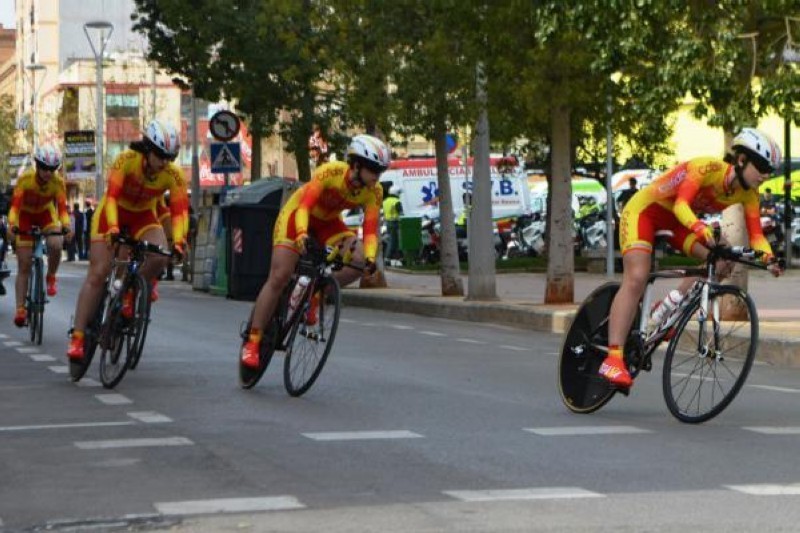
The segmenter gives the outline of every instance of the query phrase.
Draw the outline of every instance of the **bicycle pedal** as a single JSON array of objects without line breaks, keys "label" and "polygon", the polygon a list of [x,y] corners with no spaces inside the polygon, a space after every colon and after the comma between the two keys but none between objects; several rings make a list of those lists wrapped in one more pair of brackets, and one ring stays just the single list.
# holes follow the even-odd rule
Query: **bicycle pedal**
[{"label": "bicycle pedal", "polygon": [[614,389],[619,393],[627,397],[629,396],[631,387],[626,387],[628,388],[622,387],[611,387]]}]

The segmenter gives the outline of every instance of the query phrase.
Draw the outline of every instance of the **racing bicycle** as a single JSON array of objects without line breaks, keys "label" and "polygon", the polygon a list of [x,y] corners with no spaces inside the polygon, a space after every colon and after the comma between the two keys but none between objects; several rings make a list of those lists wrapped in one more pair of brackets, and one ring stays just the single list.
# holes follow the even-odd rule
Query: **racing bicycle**
[{"label": "racing bicycle", "polygon": [[38,226],[34,226],[28,231],[17,230],[16,233],[21,236],[30,236],[33,242],[31,271],[28,280],[27,290],[25,298],[25,306],[27,314],[27,325],[29,329],[31,342],[37,345],[42,345],[44,314],[45,306],[48,302],[45,290],[45,272],[46,238],[52,236],[63,236],[66,232],[62,230],[47,232],[43,232]]},{"label": "racing bicycle", "polygon": [[[98,348],[100,349],[100,378],[104,387],[112,389],[122,380],[128,370],[135,370],[141,357],[150,319],[150,286],[140,271],[149,253],[170,257],[171,253],[154,244],[136,239],[124,234],[111,237],[115,248],[110,272],[103,287],[103,293],[97,309],[85,332],[85,351],[83,360],[70,360],[70,374],[73,381],[78,381],[85,375]],[[133,304],[130,310],[124,309],[125,294],[131,294]],[[120,249],[122,245],[128,248],[129,252]]]},{"label": "racing bicycle", "polygon": [[[341,250],[337,248],[326,250],[309,238],[306,252],[299,260],[294,274],[281,294],[275,313],[264,331],[260,347],[260,363],[257,369],[250,368],[239,361],[239,377],[242,388],[249,389],[256,385],[263,375],[276,350],[285,352],[283,375],[285,389],[289,395],[297,397],[307,392],[319,376],[332,349],[339,322],[341,302],[340,287],[332,272],[340,269],[346,264],[351,268],[361,269],[348,263],[346,258],[341,257]],[[250,317],[241,329],[242,345],[248,340],[252,319],[252,310]],[[299,294],[292,294],[303,276],[308,285],[298,287]]]},{"label": "racing bicycle", "polygon": [[[766,270],[767,265],[756,261],[764,253],[747,248],[718,245],[711,249],[705,267],[651,272],[642,301],[624,347],[625,360],[632,377],[636,378],[640,372],[652,370],[652,357],[657,348],[666,342],[662,376],[663,397],[671,414],[684,423],[699,423],[707,421],[721,413],[733,400],[744,385],[756,355],[759,335],[757,311],[752,298],[738,286],[721,284],[717,280],[717,260],[727,260]],[[614,298],[620,286],[620,282],[609,282],[598,288],[584,300],[566,334],[560,355],[558,380],[561,397],[567,408],[576,413],[591,413],[606,405],[617,392],[628,393],[612,385],[597,372],[607,354],[609,313]],[[649,318],[656,280],[681,278],[698,277],[675,310],[663,317],[660,323],[650,324]]]}]

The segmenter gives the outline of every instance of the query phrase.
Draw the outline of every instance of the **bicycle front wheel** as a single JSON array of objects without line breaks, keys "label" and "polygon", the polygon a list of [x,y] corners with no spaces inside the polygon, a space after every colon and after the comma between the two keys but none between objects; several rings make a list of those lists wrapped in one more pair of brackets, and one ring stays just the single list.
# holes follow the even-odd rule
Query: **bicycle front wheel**
[{"label": "bicycle front wheel", "polygon": [[134,315],[129,321],[126,333],[126,348],[130,362],[129,368],[132,370],[136,368],[141,357],[146,337],[150,319],[150,312],[151,308],[149,296],[150,292],[148,284],[142,276],[137,275],[135,279],[133,290],[135,295],[134,300],[135,304]]},{"label": "bicycle front wheel", "polygon": [[699,423],[707,421],[722,412],[736,396],[744,384],[754,361],[758,340],[758,319],[755,305],[750,296],[733,286],[710,287],[707,314],[702,308],[700,300],[691,303],[676,325],[676,331],[667,349],[663,370],[663,393],[668,409],[680,421],[688,423]]},{"label": "bicycle front wheel", "polygon": [[339,283],[332,277],[326,277],[319,280],[312,295],[304,300],[304,306],[293,325],[286,344],[286,357],[284,363],[284,384],[289,395],[297,397],[307,392],[319,376],[332,349],[339,321],[341,302]]},{"label": "bicycle front wheel", "polygon": [[98,345],[100,349],[100,379],[104,387],[108,389],[114,388],[122,379],[129,368],[130,352],[124,350],[126,333],[125,334],[126,320],[121,314],[123,292],[122,291],[111,299],[107,308]]},{"label": "bicycle front wheel", "polygon": [[606,354],[595,347],[608,345],[608,318],[611,305],[620,285],[616,282],[610,282],[598,288],[584,300],[567,332],[560,354],[558,384],[562,400],[568,409],[576,413],[591,413],[601,408],[612,398],[616,391],[607,380],[598,374],[599,368]]},{"label": "bicycle front wheel", "polygon": [[31,342],[38,345],[42,344],[44,300],[45,302],[43,264],[41,259],[34,259],[30,280],[29,289],[29,299],[28,320]]}]

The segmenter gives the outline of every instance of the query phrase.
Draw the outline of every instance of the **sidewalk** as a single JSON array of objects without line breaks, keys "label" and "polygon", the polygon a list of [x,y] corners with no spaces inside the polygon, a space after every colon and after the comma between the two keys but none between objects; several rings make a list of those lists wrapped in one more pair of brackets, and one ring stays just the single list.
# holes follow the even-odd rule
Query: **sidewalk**
[{"label": "sidewalk", "polygon": [[[441,297],[439,274],[410,273],[397,269],[387,269],[386,276],[389,289],[366,289],[348,288],[343,291],[343,302],[348,305],[466,321],[486,322],[561,334],[568,326],[580,302],[597,287],[609,280],[604,274],[576,272],[574,282],[575,304],[563,305],[543,305],[546,273],[509,273],[496,275],[497,301],[471,301],[461,297]],[[785,276],[777,279],[765,272],[750,270],[748,291],[756,302],[760,324],[759,360],[778,366],[800,366],[800,270],[789,270]],[[657,296],[663,297],[671,286],[667,280],[657,285]],[[468,276],[463,275],[464,290],[468,295]],[[621,280],[619,273],[614,279]]]}]

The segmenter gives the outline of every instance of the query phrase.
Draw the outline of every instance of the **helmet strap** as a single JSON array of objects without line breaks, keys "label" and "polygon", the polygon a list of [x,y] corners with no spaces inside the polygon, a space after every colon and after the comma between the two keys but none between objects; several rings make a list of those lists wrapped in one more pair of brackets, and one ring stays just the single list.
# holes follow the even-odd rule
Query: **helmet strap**
[{"label": "helmet strap", "polygon": [[748,159],[743,164],[739,162],[738,157],[734,165],[734,170],[736,178],[742,188],[746,191],[750,190],[750,187],[745,180],[743,175],[745,166],[750,163]]}]

